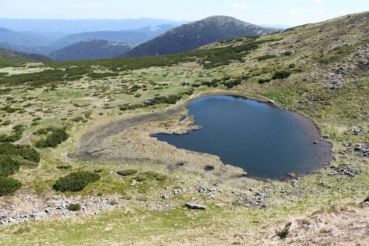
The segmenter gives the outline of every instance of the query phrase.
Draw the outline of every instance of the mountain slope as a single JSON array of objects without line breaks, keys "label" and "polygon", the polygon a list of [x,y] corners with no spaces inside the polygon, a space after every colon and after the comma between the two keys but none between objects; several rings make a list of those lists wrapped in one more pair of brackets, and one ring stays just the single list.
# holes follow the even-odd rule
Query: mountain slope
[{"label": "mountain slope", "polygon": [[50,40],[44,36],[33,33],[23,32],[17,32],[4,28],[0,28],[0,47],[3,48],[10,49],[22,52],[35,52],[37,51],[36,47],[40,47],[46,45]]},{"label": "mountain slope", "polygon": [[104,40],[92,40],[90,41],[83,41],[73,45],[65,47],[50,54],[51,57],[56,60],[84,60],[103,59],[112,58],[120,54],[124,53],[132,49],[132,45],[125,43],[112,42]]},{"label": "mountain slope", "polygon": [[173,29],[154,39],[136,47],[133,51],[128,52],[126,56],[147,56],[169,54],[179,53],[195,49],[201,46],[217,41],[249,36],[258,36],[274,32],[274,29],[263,28],[252,24],[246,23],[231,17],[221,16],[214,16],[192,23],[183,25]]},{"label": "mountain slope", "polygon": [[119,31],[105,31],[89,32],[73,34],[64,37],[50,44],[50,45],[56,49],[60,49],[70,45],[75,44],[82,41],[97,40],[103,40],[115,42],[121,42],[135,44],[139,44],[147,41],[169,30],[174,26],[170,25],[160,25],[158,26],[154,26],[146,27],[139,29],[135,30]]},{"label": "mountain slope", "polygon": [[31,54],[20,52],[12,51],[7,49],[1,48],[0,49],[0,59],[5,60],[12,60],[10,61],[16,60],[37,61],[47,61],[51,59],[47,57],[42,55],[36,54]]}]

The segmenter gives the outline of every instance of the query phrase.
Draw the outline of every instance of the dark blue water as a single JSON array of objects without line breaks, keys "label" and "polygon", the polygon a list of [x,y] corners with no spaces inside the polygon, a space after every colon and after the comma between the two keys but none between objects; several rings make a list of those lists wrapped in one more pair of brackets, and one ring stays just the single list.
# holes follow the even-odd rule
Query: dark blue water
[{"label": "dark blue water", "polygon": [[[327,144],[319,138],[319,132],[311,122],[294,113],[271,106],[271,105],[239,97],[227,96],[210,96],[199,98],[188,105],[189,114],[195,116],[195,123],[202,126],[202,128],[183,135],[155,134],[158,140],[167,142],[179,148],[216,155],[225,163],[241,167],[252,177],[278,179],[285,178],[287,174],[292,172],[302,174],[310,172],[320,168],[329,159],[330,149]],[[312,142],[319,140],[318,145]]]}]

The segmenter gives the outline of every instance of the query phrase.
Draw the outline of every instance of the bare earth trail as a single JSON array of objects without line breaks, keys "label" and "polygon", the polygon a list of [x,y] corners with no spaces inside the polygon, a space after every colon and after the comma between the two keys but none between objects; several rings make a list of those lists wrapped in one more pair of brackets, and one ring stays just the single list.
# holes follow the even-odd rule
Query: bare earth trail
[{"label": "bare earth trail", "polygon": [[162,112],[147,114],[142,115],[118,120],[105,125],[100,126],[86,134],[82,136],[77,145],[77,151],[74,157],[81,160],[98,160],[100,156],[99,153],[109,147],[103,145],[105,139],[118,134],[126,130],[135,126],[143,124],[147,122],[151,122],[163,120],[182,111],[184,106],[181,106],[176,108],[165,110],[167,111]]}]

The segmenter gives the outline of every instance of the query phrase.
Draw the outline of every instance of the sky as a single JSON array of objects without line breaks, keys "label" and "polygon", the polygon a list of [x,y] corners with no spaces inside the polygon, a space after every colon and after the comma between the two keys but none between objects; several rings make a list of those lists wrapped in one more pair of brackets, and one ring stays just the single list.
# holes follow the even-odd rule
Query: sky
[{"label": "sky", "polygon": [[213,15],[225,15],[232,16],[245,21],[261,25],[279,25],[292,26],[321,21],[352,13],[359,12],[369,11],[369,0],[0,0],[0,18],[43,19],[116,19],[139,18],[155,18],[186,21],[198,20]]}]

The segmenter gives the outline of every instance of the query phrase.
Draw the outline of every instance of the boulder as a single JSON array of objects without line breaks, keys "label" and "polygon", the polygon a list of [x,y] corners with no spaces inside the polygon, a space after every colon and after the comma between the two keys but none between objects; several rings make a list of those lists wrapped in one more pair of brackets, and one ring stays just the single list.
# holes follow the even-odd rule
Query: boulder
[{"label": "boulder", "polygon": [[188,202],[190,203],[186,203],[185,206],[190,209],[197,210],[205,210],[206,208],[207,207],[203,205],[198,203],[192,202]]}]

